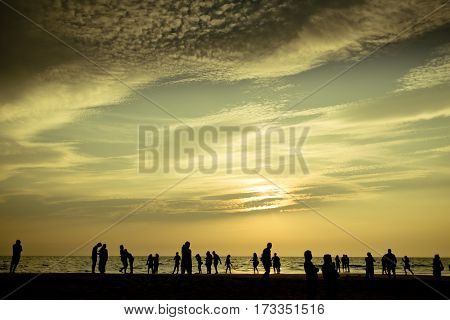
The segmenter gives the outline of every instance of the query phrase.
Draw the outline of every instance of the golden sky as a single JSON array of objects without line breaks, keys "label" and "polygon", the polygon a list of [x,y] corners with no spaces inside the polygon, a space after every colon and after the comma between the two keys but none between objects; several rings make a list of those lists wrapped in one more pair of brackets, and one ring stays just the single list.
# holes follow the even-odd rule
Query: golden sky
[{"label": "golden sky", "polygon": [[[362,256],[368,251],[383,252],[390,246],[397,254],[415,256],[450,255],[449,239],[450,175],[450,80],[449,6],[442,6],[443,1],[363,1],[341,2],[288,1],[278,2],[193,1],[188,5],[163,1],[101,1],[95,4],[73,1],[11,1],[11,5],[41,28],[4,5],[0,5],[0,35],[2,51],[0,81],[0,255],[10,254],[12,242],[21,238],[25,255],[63,255],[81,246],[76,255],[89,255],[92,244],[99,241],[108,243],[111,255],[122,242],[137,256],[157,251],[164,255],[174,254],[186,240],[190,240],[194,251],[217,250],[243,256],[261,250],[269,240],[280,255],[295,256],[310,248],[318,255],[326,253]],[[216,172],[175,172],[173,158],[169,158],[169,172],[139,173],[138,126],[145,125],[174,128],[185,123],[198,131],[203,126],[275,127],[282,131],[310,129],[300,152],[309,169],[307,174],[297,162],[295,172],[271,173],[263,170],[258,174],[241,171],[242,142],[234,140],[231,154],[223,135],[212,145],[219,158]],[[287,146],[273,142],[271,158],[290,154]],[[225,159],[235,159],[232,173],[227,172]],[[267,158],[261,158],[250,148],[249,157],[267,163]],[[101,232],[131,212],[135,213],[106,231]]]}]

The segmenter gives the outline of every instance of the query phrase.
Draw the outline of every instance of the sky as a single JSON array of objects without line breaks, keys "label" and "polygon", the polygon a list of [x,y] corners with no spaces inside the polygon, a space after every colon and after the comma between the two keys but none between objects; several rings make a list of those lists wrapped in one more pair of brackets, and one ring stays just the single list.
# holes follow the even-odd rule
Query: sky
[{"label": "sky", "polygon": [[[441,0],[415,1],[179,1],[34,1],[8,0],[0,4],[0,255],[8,255],[15,239],[22,239],[25,255],[89,255],[92,246],[99,241],[107,243],[112,256],[118,254],[118,246],[123,243],[136,256],[152,252],[171,256],[188,239],[194,253],[215,250],[222,254],[245,255],[261,251],[269,240],[280,256],[299,256],[308,248],[316,255],[345,253],[363,257],[370,250],[375,256],[391,247],[397,255],[424,256],[450,256],[450,196],[450,6]],[[230,174],[223,159],[242,157],[242,143],[234,140],[231,154],[222,136],[212,145],[218,156],[218,170],[212,173],[194,171],[187,173],[175,172],[173,159],[168,159],[169,172],[139,172],[138,125],[174,128],[183,124],[199,130],[203,126],[275,127],[287,133],[290,129],[309,130],[300,153],[309,169],[283,173],[243,172],[237,160]],[[290,153],[285,147],[274,142],[271,157]]]}]

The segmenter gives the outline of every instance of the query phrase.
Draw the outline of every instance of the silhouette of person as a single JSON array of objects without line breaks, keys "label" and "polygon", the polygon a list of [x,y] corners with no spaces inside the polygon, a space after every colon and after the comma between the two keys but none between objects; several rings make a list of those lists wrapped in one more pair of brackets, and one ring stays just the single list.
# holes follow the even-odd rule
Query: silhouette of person
[{"label": "silhouette of person", "polygon": [[337,272],[339,272],[340,274],[341,268],[341,261],[339,255],[336,255],[335,260],[336,268]]},{"label": "silhouette of person", "polygon": [[276,254],[278,253],[274,253],[274,255],[272,259],[272,261],[274,272],[275,273],[279,274],[280,272],[281,264],[280,257]]},{"label": "silhouette of person", "polygon": [[374,278],[374,264],[375,260],[370,252],[368,252],[367,255],[366,259],[365,257],[366,269],[366,279],[369,280],[373,280]]},{"label": "silhouette of person", "polygon": [[348,259],[348,256],[345,254],[344,253],[341,260],[343,272],[346,272],[348,270],[347,267],[347,263],[349,263],[347,259]]},{"label": "silhouette of person", "polygon": [[201,254],[196,254],[195,259],[196,257],[198,272],[200,275],[202,272],[202,263],[203,265],[202,259],[200,255]]},{"label": "silhouette of person", "polygon": [[414,275],[413,271],[411,269],[410,260],[408,256],[404,256],[404,258],[402,258],[402,260],[404,265],[404,269],[405,275],[407,275],[407,271],[408,271],[413,275]]},{"label": "silhouette of person", "polygon": [[190,246],[190,242],[186,241],[181,250],[181,274],[186,274],[184,273],[192,274],[192,256]]},{"label": "silhouette of person", "polygon": [[437,281],[441,279],[441,273],[444,269],[442,262],[439,255],[437,253],[434,257],[433,262],[433,275]]},{"label": "silhouette of person", "polygon": [[253,253],[253,257],[251,261],[252,261],[253,265],[253,269],[254,273],[258,273],[259,274],[258,266],[259,264],[259,259],[257,255],[257,253]]},{"label": "silhouette of person", "polygon": [[385,256],[384,254],[381,260],[382,268],[382,274],[385,275],[383,274],[388,274],[388,258],[386,253]]},{"label": "silhouette of person", "polygon": [[180,263],[181,257],[179,256],[179,252],[176,252],[176,254],[173,259],[174,261],[174,268],[172,274],[175,274],[175,271],[177,275],[179,272]]},{"label": "silhouette of person", "polygon": [[222,264],[221,260],[219,256],[219,254],[218,256],[214,250],[212,253],[213,257],[213,261],[215,270],[215,274],[219,274],[218,273],[217,267],[219,263]]},{"label": "silhouette of person", "polygon": [[271,265],[271,253],[272,243],[269,242],[264,250],[263,250],[261,258],[261,261],[265,270],[264,277],[268,279],[270,273]]},{"label": "silhouette of person", "polygon": [[229,271],[231,275],[232,262],[231,264],[231,255],[227,255],[225,263],[226,269],[226,274]]},{"label": "silhouette of person", "polygon": [[306,276],[307,285],[308,299],[315,299],[317,286],[318,274],[319,269],[313,264],[312,259],[313,258],[312,254],[310,250],[308,250],[304,252],[304,257],[305,261],[304,264],[304,268]]},{"label": "silhouette of person", "polygon": [[337,294],[337,280],[339,276],[337,272],[335,267],[335,263],[332,260],[332,256],[329,254],[325,254],[323,258],[322,272],[325,286],[326,288],[327,298],[330,299],[335,299]]},{"label": "silhouette of person", "polygon": [[13,252],[12,255],[11,263],[10,268],[10,273],[15,273],[16,269],[19,264],[21,256],[21,254],[23,250],[20,240],[16,240],[15,244],[13,244],[12,249]]},{"label": "silhouette of person", "polygon": [[134,268],[134,259],[133,255],[129,252],[128,251],[127,249],[124,250],[126,257],[127,257],[130,269],[130,274],[133,274]]},{"label": "silhouette of person", "polygon": [[350,272],[350,260],[348,256],[349,255],[345,255],[345,267],[347,272]]},{"label": "silhouette of person", "polygon": [[101,246],[102,248],[102,244],[100,242],[96,244],[92,249],[91,260],[92,258],[92,273],[95,273],[96,265],[97,264],[98,250]]},{"label": "silhouette of person", "polygon": [[120,245],[120,257],[122,264],[122,266],[119,271],[122,272],[124,272],[126,274],[128,266],[128,256],[126,250],[125,250],[123,245]]},{"label": "silhouette of person", "polygon": [[151,270],[152,274],[153,274],[153,267],[154,259],[152,254],[149,254],[147,260],[146,264],[147,268],[147,272],[149,275]]},{"label": "silhouette of person", "polygon": [[104,274],[106,271],[106,264],[108,260],[109,256],[108,257],[108,252],[106,244],[103,244],[100,249],[98,253],[99,257],[99,270],[101,274]]},{"label": "silhouette of person", "polygon": [[210,252],[211,251],[207,251],[206,254],[205,263],[207,271],[207,274],[211,274],[211,269],[213,261],[213,257]]},{"label": "silhouette of person", "polygon": [[157,274],[159,270],[159,255],[160,254],[156,253],[153,260],[153,268],[152,272],[153,274]]},{"label": "silhouette of person", "polygon": [[391,277],[391,272],[393,276],[395,279],[396,275],[396,269],[397,259],[395,255],[393,254],[391,249],[388,249],[388,253],[386,255],[386,265],[389,278]]}]

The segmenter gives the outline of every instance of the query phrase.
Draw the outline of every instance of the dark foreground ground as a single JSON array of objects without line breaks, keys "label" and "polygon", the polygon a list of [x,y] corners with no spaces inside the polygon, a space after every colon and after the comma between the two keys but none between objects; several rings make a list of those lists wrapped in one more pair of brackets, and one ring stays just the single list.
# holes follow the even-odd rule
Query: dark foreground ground
[{"label": "dark foreground ground", "polygon": [[[263,281],[261,275],[200,275],[186,276],[133,274],[135,275],[109,274],[105,275],[79,274],[43,274],[29,282],[37,274],[0,274],[0,297],[4,297],[12,291],[22,285],[24,286],[7,297],[9,299],[307,299],[306,281],[303,275],[272,275],[269,281]],[[363,275],[345,275],[340,276],[338,283],[337,299],[444,299],[438,293],[426,285],[433,287],[446,296],[450,296],[450,278],[446,277],[439,281],[435,281],[431,276],[420,276],[420,281],[412,277],[398,276],[396,280],[391,280],[378,276],[371,287],[365,280]],[[327,296],[323,281],[319,279],[316,298],[325,300]]]}]

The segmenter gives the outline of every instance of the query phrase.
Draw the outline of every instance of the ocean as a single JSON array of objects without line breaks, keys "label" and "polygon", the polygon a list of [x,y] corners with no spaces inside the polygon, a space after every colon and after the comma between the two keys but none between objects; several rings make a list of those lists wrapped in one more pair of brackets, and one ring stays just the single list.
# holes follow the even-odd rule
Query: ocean
[{"label": "ocean", "polygon": [[[23,256],[18,267],[16,272],[25,273],[86,273],[91,272],[91,258],[88,256],[74,256],[65,258],[58,256]],[[281,257],[281,273],[290,274],[300,274],[304,273],[303,265],[304,261],[304,257]],[[410,257],[411,264],[413,272],[417,274],[428,275],[432,275],[432,258],[416,257]],[[233,273],[248,274],[254,273],[250,256],[247,257],[232,257]],[[350,273],[364,273],[365,262],[363,257],[350,257]],[[160,257],[159,273],[172,273],[173,267],[173,257]],[[116,256],[110,256],[106,268],[107,273],[119,273],[119,269],[121,265],[120,258]],[[146,263],[147,257],[139,256],[135,256],[134,267],[134,273],[147,273]],[[8,272],[11,258],[6,256],[0,256],[0,272]],[[450,258],[441,258],[444,268],[443,275],[450,275]],[[375,266],[375,274],[381,274],[381,258],[375,257],[376,261]],[[403,274],[403,265],[400,257],[398,257],[397,274]],[[322,258],[314,258],[313,261],[319,267],[322,263]],[[225,270],[224,264],[219,265],[219,272],[224,274]],[[197,273],[197,264],[193,257],[193,271]],[[262,266],[260,263],[258,271],[262,272]],[[203,265],[203,272],[207,272],[205,266]],[[221,257],[223,264],[225,261],[225,257]]]}]

